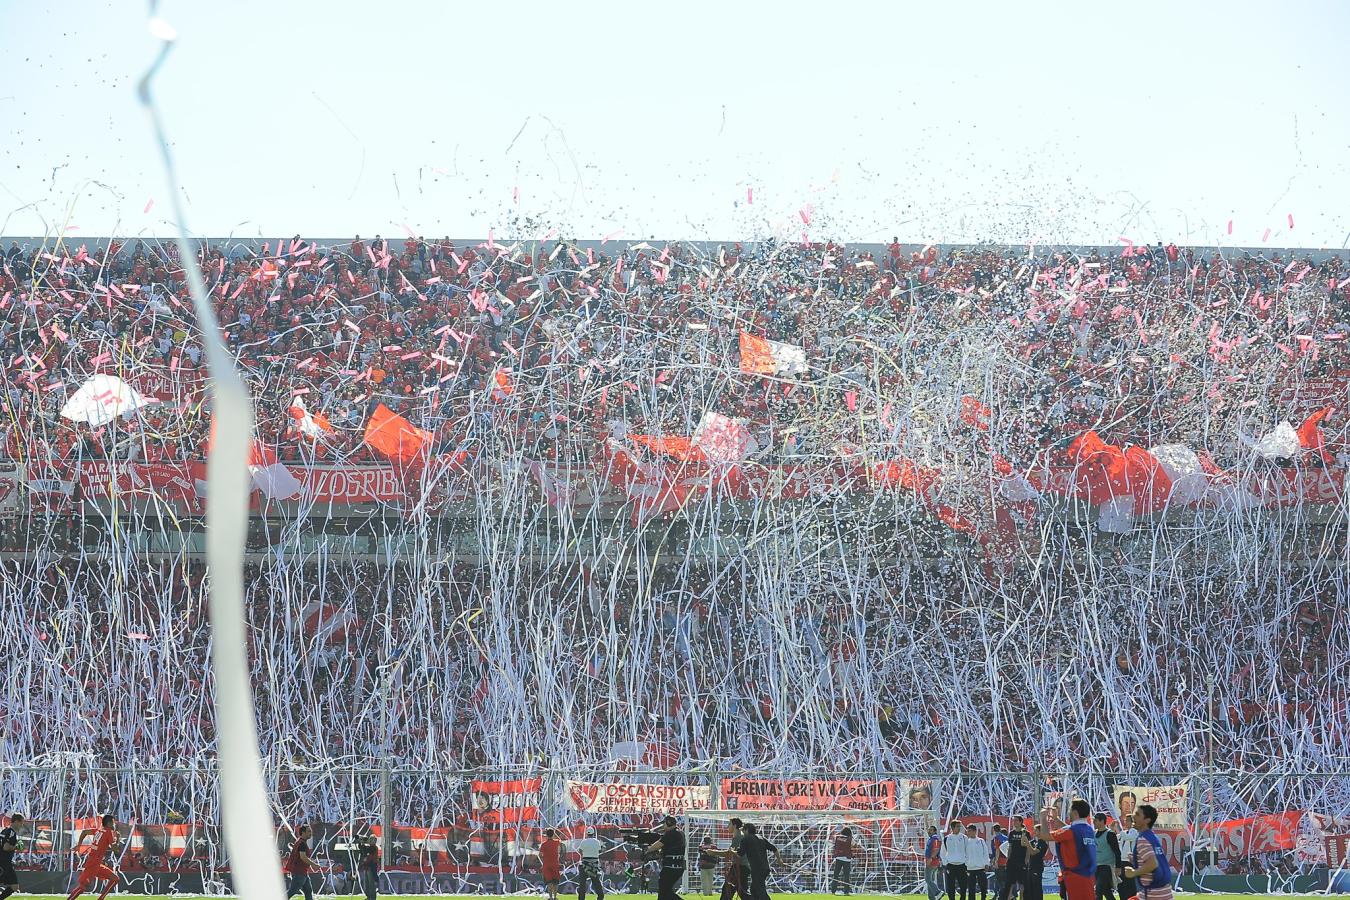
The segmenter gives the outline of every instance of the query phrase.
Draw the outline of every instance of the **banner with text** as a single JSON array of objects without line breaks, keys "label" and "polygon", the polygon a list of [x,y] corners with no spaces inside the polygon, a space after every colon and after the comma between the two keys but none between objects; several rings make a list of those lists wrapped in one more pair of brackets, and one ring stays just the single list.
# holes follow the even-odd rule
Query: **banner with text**
[{"label": "banner with text", "polygon": [[1159,815],[1154,829],[1176,830],[1185,828],[1187,821],[1186,803],[1187,797],[1187,784],[1178,785],[1150,787],[1115,785],[1113,791],[1118,818],[1123,822],[1128,822],[1138,806],[1148,804],[1156,808]]},{"label": "banner with text", "polygon": [[616,815],[645,814],[677,814],[690,810],[711,809],[711,788],[704,786],[661,784],[611,783],[597,783],[568,780],[566,784],[565,805],[570,809],[586,813]]},{"label": "banner with text", "polygon": [[1215,850],[1221,858],[1240,859],[1256,854],[1297,849],[1301,824],[1304,814],[1300,811],[1288,811],[1279,813],[1197,825],[1194,844],[1199,849]]},{"label": "banner with text", "polygon": [[723,808],[747,810],[854,810],[897,809],[895,781],[843,780],[723,778],[722,783]]},{"label": "banner with text", "polygon": [[497,781],[473,780],[470,786],[471,820],[485,824],[494,825],[531,821],[537,818],[542,779],[535,777],[531,778]]},{"label": "banner with text", "polygon": [[897,808],[908,811],[927,811],[933,809],[934,795],[934,785],[932,780],[924,779],[903,779],[898,781],[899,794]]}]

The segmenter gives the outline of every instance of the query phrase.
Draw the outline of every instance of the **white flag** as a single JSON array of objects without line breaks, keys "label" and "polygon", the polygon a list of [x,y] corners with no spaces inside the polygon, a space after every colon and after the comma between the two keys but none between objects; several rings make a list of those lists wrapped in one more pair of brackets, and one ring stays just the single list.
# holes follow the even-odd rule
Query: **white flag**
[{"label": "white flag", "polygon": [[1193,449],[1181,444],[1168,444],[1152,447],[1150,451],[1172,483],[1169,502],[1188,504],[1199,503],[1206,499],[1209,489],[1209,478],[1202,466],[1199,456]]},{"label": "white flag", "polygon": [[71,421],[84,422],[96,427],[106,425],[117,417],[158,401],[143,395],[114,375],[94,375],[81,386],[66,402],[61,410],[61,416]]},{"label": "white flag", "polygon": [[1254,445],[1254,449],[1257,454],[1266,459],[1289,459],[1296,458],[1299,454],[1301,445],[1296,431],[1288,421],[1282,421],[1271,431],[1258,440]]},{"label": "white flag", "polygon": [[744,420],[731,418],[713,411],[706,411],[692,436],[691,444],[699,448],[710,463],[732,463],[739,462],[759,449]]}]

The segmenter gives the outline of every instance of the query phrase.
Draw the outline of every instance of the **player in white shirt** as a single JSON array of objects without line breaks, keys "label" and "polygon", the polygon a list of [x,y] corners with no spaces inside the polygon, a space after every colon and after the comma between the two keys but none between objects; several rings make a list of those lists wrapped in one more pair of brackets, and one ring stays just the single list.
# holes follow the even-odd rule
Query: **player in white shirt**
[{"label": "player in white shirt", "polygon": [[940,859],[946,875],[946,887],[948,900],[967,900],[969,893],[966,864],[967,854],[967,838],[962,832],[961,823],[955,820],[949,824],[949,831],[943,838],[940,850]]},{"label": "player in white shirt", "polygon": [[967,885],[966,900],[974,900],[975,892],[979,892],[980,900],[988,900],[988,871],[990,864],[989,844],[977,834],[976,828],[973,824],[966,827],[966,851]]},{"label": "player in white shirt", "polygon": [[588,884],[593,885],[597,900],[604,900],[605,892],[601,874],[599,857],[602,850],[602,843],[596,838],[594,827],[588,827],[583,838],[575,842],[574,849],[581,856],[577,877],[578,899],[582,900],[586,898]]},{"label": "player in white shirt", "polygon": [[[1126,823],[1129,827],[1121,830],[1119,822],[1112,822],[1112,828],[1117,834],[1120,847],[1122,861],[1128,866],[1134,857],[1134,847],[1139,835],[1138,830],[1134,828],[1131,820],[1127,818]],[[1127,898],[1135,896],[1137,889],[1134,879],[1122,876],[1118,888],[1120,898]]]}]

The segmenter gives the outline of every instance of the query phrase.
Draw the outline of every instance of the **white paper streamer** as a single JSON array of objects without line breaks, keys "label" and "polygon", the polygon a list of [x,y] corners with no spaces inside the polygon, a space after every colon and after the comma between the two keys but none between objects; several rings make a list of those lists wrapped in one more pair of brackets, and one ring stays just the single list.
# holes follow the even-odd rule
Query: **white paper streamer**
[{"label": "white paper streamer", "polygon": [[252,401],[220,339],[220,328],[209,302],[186,226],[186,217],[180,201],[181,191],[162,121],[151,88],[152,81],[171,50],[177,33],[154,14],[156,2],[151,0],[150,32],[162,41],[160,52],[139,83],[140,101],[148,113],[161,154],[178,233],[178,247],[204,343],[212,381],[215,440],[208,463],[207,554],[211,577],[212,671],[215,683],[216,725],[223,826],[235,895],[250,900],[284,900],[284,888],[275,844],[271,806],[263,780],[244,629],[243,559],[249,509],[248,453],[253,439]]}]

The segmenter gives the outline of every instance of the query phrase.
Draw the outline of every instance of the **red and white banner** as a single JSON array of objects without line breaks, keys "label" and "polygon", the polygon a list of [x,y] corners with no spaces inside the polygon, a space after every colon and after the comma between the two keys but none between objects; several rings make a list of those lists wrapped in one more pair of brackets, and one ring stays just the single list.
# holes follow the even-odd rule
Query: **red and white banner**
[{"label": "red and white banner", "polygon": [[1213,849],[1222,858],[1245,858],[1254,854],[1297,849],[1301,822],[1304,815],[1302,811],[1288,811],[1279,813],[1198,825],[1195,830],[1196,849]]},{"label": "red and white banner", "polygon": [[139,369],[136,373],[128,375],[127,380],[130,385],[141,393],[166,402],[177,402],[186,398],[200,397],[204,390],[207,377],[205,368],[191,368],[180,366],[172,368],[166,365]]},{"label": "red and white banner", "polygon": [[[86,501],[95,502],[118,498],[124,501],[157,497],[163,501],[180,505],[188,512],[200,512],[205,497],[196,482],[206,483],[206,462],[119,463],[101,460],[88,460],[74,465],[48,464],[29,465],[24,480],[31,495],[58,492],[69,496],[78,484],[80,496]],[[287,465],[287,469],[301,484],[300,498],[321,505],[346,506],[390,503],[401,506],[408,497],[404,482],[393,466]]]},{"label": "red and white banner", "polygon": [[618,815],[641,814],[678,814],[690,810],[711,809],[711,788],[704,786],[664,784],[614,783],[596,783],[567,780],[564,802],[567,808],[585,813]]},{"label": "red and white banner", "polygon": [[0,516],[17,514],[21,508],[20,499],[20,486],[24,479],[24,472],[18,465],[0,465]]},{"label": "red and white banner", "polygon": [[1325,836],[1325,848],[1327,865],[1334,869],[1350,868],[1350,834],[1338,834]]},{"label": "red and white banner", "polygon": [[491,825],[525,822],[537,819],[541,788],[541,778],[531,778],[497,781],[473,780],[470,787],[470,800],[471,818],[476,822]]},{"label": "red and white banner", "polygon": [[1277,408],[1283,410],[1293,419],[1299,419],[1329,405],[1340,405],[1350,390],[1350,372],[1337,371],[1320,378],[1304,378],[1292,383],[1278,386],[1271,403]]},{"label": "red and white banner", "polygon": [[[444,477],[430,467],[423,473],[406,472],[395,465],[284,464],[302,487],[295,501],[333,507],[383,504],[409,508],[424,501],[429,510],[470,497],[474,486],[497,477],[489,470],[448,463]],[[680,471],[679,466],[657,467],[643,490],[659,494],[657,508],[675,508],[704,495],[736,501],[781,501],[877,490],[864,468],[843,463],[820,466],[765,466],[742,462],[721,473]],[[81,462],[29,463],[22,477],[30,499],[48,503],[59,494],[69,500],[77,483],[83,500],[97,502],[118,494],[127,503],[154,495],[162,501],[181,504],[187,513],[200,513],[206,467],[204,461],[133,463],[88,460]],[[1242,485],[1262,506],[1338,505],[1345,494],[1345,476],[1342,470],[1302,468],[1251,474],[1243,479]],[[621,478],[596,478],[596,468],[557,467],[531,462],[531,473],[543,487],[550,503],[560,507],[597,505],[610,508],[641,500],[628,496],[639,492]],[[1044,470],[1038,485],[1053,493],[1073,493],[1072,470]],[[423,496],[423,476],[432,489]]]},{"label": "red and white banner", "polygon": [[56,464],[36,464],[28,467],[25,479],[30,498],[60,493],[68,497],[77,493],[83,500],[94,502],[117,499],[124,502],[137,501],[170,503],[192,512],[200,512],[202,507],[196,484],[197,479],[205,479],[205,464],[197,462],[129,463],[90,459],[73,468]]},{"label": "red and white banner", "polygon": [[724,778],[721,783],[723,808],[745,810],[859,810],[896,809],[895,785],[894,781]]},{"label": "red and white banner", "polygon": [[317,504],[354,505],[381,503],[400,503],[408,496],[403,480],[392,465],[357,466],[324,465],[306,466],[291,465],[290,469],[302,485],[302,496]]}]

